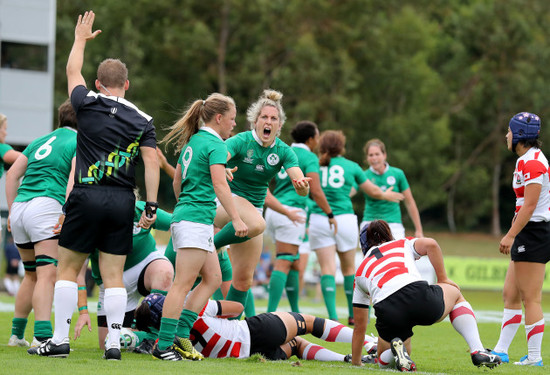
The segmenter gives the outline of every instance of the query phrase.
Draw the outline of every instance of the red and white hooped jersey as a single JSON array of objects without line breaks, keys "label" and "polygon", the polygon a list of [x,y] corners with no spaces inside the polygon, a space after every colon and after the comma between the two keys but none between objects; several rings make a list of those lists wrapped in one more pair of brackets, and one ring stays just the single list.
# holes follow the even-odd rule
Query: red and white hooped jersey
[{"label": "red and white hooped jersey", "polygon": [[218,313],[218,306],[216,301],[210,301],[199,315],[190,332],[190,339],[196,350],[200,351],[205,357],[216,358],[224,358],[228,357],[239,358],[246,358],[250,356],[250,333],[248,325],[245,320],[230,320],[216,317]]},{"label": "red and white hooped jersey", "polygon": [[353,304],[364,305],[374,305],[410,283],[423,280],[414,262],[421,257],[414,249],[414,244],[417,238],[406,238],[388,242],[378,246],[372,247],[366,254],[358,268],[355,277],[355,285],[353,297]]},{"label": "red and white hooped jersey", "polygon": [[542,184],[541,191],[536,207],[530,220],[535,222],[550,221],[550,187],[548,169],[548,162],[545,156],[540,149],[532,146],[525,154],[518,158],[514,173],[512,186],[516,195],[516,204],[515,215],[524,203],[524,194],[526,185],[533,183]]}]

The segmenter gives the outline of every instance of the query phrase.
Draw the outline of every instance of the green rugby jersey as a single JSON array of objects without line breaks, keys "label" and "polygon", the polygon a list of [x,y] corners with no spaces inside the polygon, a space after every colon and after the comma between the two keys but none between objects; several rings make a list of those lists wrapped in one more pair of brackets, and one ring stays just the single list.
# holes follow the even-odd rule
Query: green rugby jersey
[{"label": "green rugby jersey", "polygon": [[[300,208],[305,208],[307,197],[298,195],[292,183],[283,167],[275,176],[275,187],[272,194],[283,204],[288,206]],[[293,143],[291,147],[298,159],[299,167],[305,175],[312,172],[319,173],[319,160],[317,156],[309,150],[309,147],[302,143]]]},{"label": "green rugby jersey", "polygon": [[[369,221],[382,219],[389,223],[402,223],[401,211],[399,203],[392,202],[384,200],[377,200],[365,194],[365,206],[363,214],[363,221]],[[376,173],[372,167],[364,171],[365,177],[384,191],[393,186],[393,191],[401,193],[410,188],[404,173],[401,169],[387,165],[386,170],[381,174]]]},{"label": "green rugby jersey", "polygon": [[268,147],[263,147],[260,141],[253,130],[237,134],[226,141],[227,149],[232,158],[228,161],[228,168],[233,168],[237,165],[238,169],[234,174],[234,179],[229,184],[233,193],[246,199],[256,207],[263,207],[269,182],[280,171],[283,166],[286,169],[299,166],[296,155],[292,148],[277,137],[274,143]]},{"label": "green rugby jersey", "polygon": [[202,127],[199,131],[191,137],[188,144],[183,147],[178,163],[181,167],[182,177],[181,192],[173,214],[172,222],[178,222],[183,220],[210,225],[213,224],[216,210],[216,204],[215,200],[216,196],[213,186],[210,170],[210,165],[220,164],[225,165],[227,160],[227,149],[226,145],[219,135],[212,129],[208,127]]},{"label": "green rugby jersey", "polygon": [[[356,163],[341,156],[331,158],[329,165],[320,167],[320,175],[321,185],[329,204],[332,209],[334,215],[349,214],[354,213],[351,199],[349,195],[352,187],[355,182],[359,186],[367,180],[360,166]],[[323,211],[316,205],[313,208],[312,213],[321,214],[325,215]]]},{"label": "green rugby jersey", "polygon": [[71,163],[76,154],[77,134],[75,130],[67,127],[60,128],[31,142],[23,152],[27,159],[27,168],[22,182],[17,192],[15,202],[25,202],[37,197],[49,197],[54,199],[63,205],[65,202],[67,183],[71,168]]}]

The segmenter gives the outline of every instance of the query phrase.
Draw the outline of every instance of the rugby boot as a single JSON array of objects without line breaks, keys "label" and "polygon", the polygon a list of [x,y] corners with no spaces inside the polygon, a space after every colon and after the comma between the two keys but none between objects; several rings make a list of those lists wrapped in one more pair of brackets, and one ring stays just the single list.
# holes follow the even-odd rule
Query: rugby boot
[{"label": "rugby boot", "polygon": [[488,350],[483,350],[481,351],[476,351],[471,354],[471,358],[474,365],[478,367],[484,366],[487,367],[492,368],[501,364],[502,362],[501,358],[497,355],[492,353]]},{"label": "rugby boot", "polygon": [[167,361],[180,361],[184,360],[177,347],[175,344],[173,344],[165,350],[160,350],[157,345],[154,346],[152,350],[152,354],[154,358]]},{"label": "rugby boot", "polygon": [[[369,354],[361,357],[361,362],[364,364],[375,364],[376,362],[376,358],[377,358],[376,354]],[[352,359],[352,354],[349,354],[344,357],[344,362],[351,363]]]},{"label": "rugby boot", "polygon": [[174,340],[174,344],[176,345],[176,348],[184,358],[193,360],[197,361],[198,360],[203,360],[204,356],[194,348],[191,342],[188,338],[183,338],[176,336]]},{"label": "rugby boot", "polygon": [[13,347],[17,346],[24,347],[29,347],[29,344],[24,338],[20,339],[15,335],[11,335],[10,337],[7,345]]},{"label": "rugby boot", "polygon": [[528,357],[528,355],[524,355],[518,362],[514,362],[515,365],[532,366],[534,366],[543,367],[543,363],[542,358],[534,360],[530,360]]},{"label": "rugby boot", "polygon": [[143,339],[141,343],[133,350],[134,353],[143,354],[152,354],[153,349],[155,341],[153,340],[147,339]]},{"label": "rugby boot", "polygon": [[70,348],[69,339],[67,336],[62,343],[58,344],[53,343],[51,338],[46,341],[39,346],[34,348],[29,348],[27,352],[30,354],[35,355],[51,357],[60,358],[64,358],[68,357],[70,353]]},{"label": "rugby boot", "polygon": [[120,361],[121,359],[121,352],[120,348],[112,347],[113,348],[106,349],[103,356],[103,359],[110,360],[116,360]]},{"label": "rugby boot", "polygon": [[395,357],[396,365],[397,370],[402,372],[406,371],[407,372],[412,372],[416,371],[416,365],[412,360],[407,352],[402,340],[396,336],[391,342],[391,351]]},{"label": "rugby boot", "polygon": [[507,353],[501,352],[497,352],[493,350],[491,350],[490,353],[499,356],[501,359],[502,363],[509,363],[509,355]]}]

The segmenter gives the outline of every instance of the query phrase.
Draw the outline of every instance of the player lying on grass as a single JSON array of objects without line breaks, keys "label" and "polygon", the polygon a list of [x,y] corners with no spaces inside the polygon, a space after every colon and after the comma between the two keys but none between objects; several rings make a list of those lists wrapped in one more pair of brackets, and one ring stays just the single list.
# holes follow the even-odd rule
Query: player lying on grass
[{"label": "player lying on grass", "polygon": [[[191,330],[190,338],[195,348],[206,357],[215,358],[246,358],[258,353],[270,360],[285,360],[295,355],[302,359],[325,361],[349,361],[351,357],[337,353],[318,345],[311,343],[299,336],[307,334],[311,334],[328,342],[342,342],[351,343],[353,330],[337,322],[301,313],[281,312],[265,313],[239,320],[224,319],[242,314],[243,307],[240,303],[232,301],[209,301],[194,324]],[[144,299],[136,311],[136,327],[141,330],[158,329],[159,325],[164,297],[160,294],[152,294]],[[363,345],[369,355],[376,352],[376,339],[371,336],[364,336]],[[362,356],[363,361],[372,361],[372,356]]]},{"label": "player lying on grass", "polygon": [[[357,269],[353,299],[355,322],[352,346],[352,364],[361,365],[363,336],[367,328],[369,306],[373,305],[376,317],[376,328],[379,334],[378,345],[378,361],[380,368],[396,367],[400,371],[416,371],[416,364],[410,359],[412,330],[415,325],[430,325],[443,320],[448,314],[454,329],[463,336],[469,347],[473,364],[477,366],[486,366],[491,368],[501,363],[501,359],[485,349],[480,339],[476,319],[471,306],[463,297],[457,284],[448,278],[445,269],[441,249],[435,240],[428,238],[413,238],[394,240],[388,223],[382,220],[374,220],[361,231],[361,247],[365,257]],[[438,283],[433,286],[422,280],[414,262],[424,255],[428,257],[436,272]]]}]

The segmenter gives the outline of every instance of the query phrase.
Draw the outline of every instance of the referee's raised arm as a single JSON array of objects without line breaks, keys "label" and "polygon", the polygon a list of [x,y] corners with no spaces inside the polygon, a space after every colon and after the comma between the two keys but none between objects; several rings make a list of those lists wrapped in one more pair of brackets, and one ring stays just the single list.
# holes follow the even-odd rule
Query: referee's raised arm
[{"label": "referee's raised arm", "polygon": [[93,11],[88,11],[83,15],[79,15],[77,23],[75,27],[75,39],[67,62],[66,71],[68,82],[68,94],[70,98],[73,89],[80,84],[86,86],[86,83],[82,75],[81,71],[83,64],[84,52],[85,46],[87,41],[95,38],[102,31],[100,30],[92,31],[95,15]]}]

